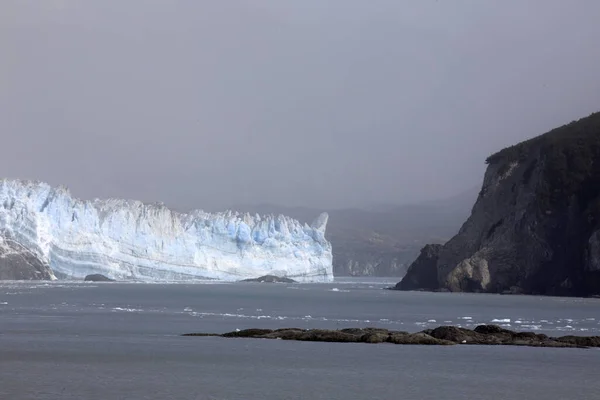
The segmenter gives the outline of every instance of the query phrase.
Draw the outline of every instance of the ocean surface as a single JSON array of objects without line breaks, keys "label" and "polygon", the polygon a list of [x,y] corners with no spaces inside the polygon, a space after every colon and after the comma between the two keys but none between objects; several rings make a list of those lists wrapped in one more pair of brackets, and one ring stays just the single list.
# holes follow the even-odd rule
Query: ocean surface
[{"label": "ocean surface", "polygon": [[469,327],[492,322],[510,329],[535,331],[552,335],[600,335],[600,299],[384,291],[398,279],[348,278],[329,284],[270,284],[236,283],[153,284],[65,282],[0,282],[0,399],[437,399],[600,399],[600,379],[596,378],[600,362],[599,349],[554,349],[495,346],[453,346],[449,347],[293,342],[273,340],[180,337],[187,332],[223,332],[253,327],[345,328],[374,326],[409,331],[450,324]]}]

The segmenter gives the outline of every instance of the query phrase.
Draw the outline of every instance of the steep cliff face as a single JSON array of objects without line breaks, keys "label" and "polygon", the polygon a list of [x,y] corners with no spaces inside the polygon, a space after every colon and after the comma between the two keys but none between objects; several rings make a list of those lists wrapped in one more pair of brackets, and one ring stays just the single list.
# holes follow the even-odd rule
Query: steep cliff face
[{"label": "steep cliff face", "polygon": [[443,247],[441,244],[430,244],[423,247],[419,256],[411,266],[411,268],[405,276],[403,280],[396,285],[396,289],[402,290],[407,289],[413,289],[434,290],[438,288],[437,262],[439,258],[439,254]]},{"label": "steep cliff face", "polygon": [[470,216],[457,234],[430,258],[436,265],[437,287],[429,287],[429,274],[418,261],[412,265],[403,281],[396,286],[400,289],[447,289],[451,291],[508,292],[520,292],[553,295],[586,295],[600,293],[600,112],[578,121],[574,122],[490,156],[481,191]]}]

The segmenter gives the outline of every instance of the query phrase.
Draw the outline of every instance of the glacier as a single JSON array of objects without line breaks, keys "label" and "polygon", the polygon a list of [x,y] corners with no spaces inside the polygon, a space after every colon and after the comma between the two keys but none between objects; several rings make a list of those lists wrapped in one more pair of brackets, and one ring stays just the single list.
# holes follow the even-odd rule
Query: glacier
[{"label": "glacier", "polygon": [[268,275],[275,275],[303,282],[328,282],[333,280],[331,244],[324,238],[328,215],[324,212],[310,226],[285,216],[243,214],[231,211],[212,213],[197,210],[187,213],[173,211],[161,203],[148,204],[133,200],[111,199],[81,200],[72,196],[66,186],[54,187],[42,182],[5,179],[0,181],[0,237],[33,254],[49,266],[56,279],[81,279],[90,274],[101,274],[117,280],[157,281],[219,280],[231,281]]}]

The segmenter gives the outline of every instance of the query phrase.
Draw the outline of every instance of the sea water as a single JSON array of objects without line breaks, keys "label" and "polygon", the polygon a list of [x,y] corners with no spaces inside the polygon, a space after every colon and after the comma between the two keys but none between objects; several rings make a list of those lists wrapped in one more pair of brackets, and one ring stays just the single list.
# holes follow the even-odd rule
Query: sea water
[{"label": "sea water", "polygon": [[0,399],[437,399],[575,399],[600,398],[600,382],[595,374],[600,364],[600,349],[556,349],[498,346],[416,346],[299,342],[272,340],[181,337],[186,332],[224,332],[252,327],[269,328],[295,327],[312,328],[377,327],[414,332],[441,325],[457,325],[472,328],[479,324],[492,323],[516,330],[534,331],[551,335],[600,335],[600,299],[389,291],[394,279],[348,278],[329,284],[273,284],[243,283],[147,284],[68,282],[0,282]]}]

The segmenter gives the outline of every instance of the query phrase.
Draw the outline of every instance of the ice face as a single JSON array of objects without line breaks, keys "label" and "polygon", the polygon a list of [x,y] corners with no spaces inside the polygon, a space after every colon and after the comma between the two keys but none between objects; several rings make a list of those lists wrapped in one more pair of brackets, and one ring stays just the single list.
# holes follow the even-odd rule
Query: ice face
[{"label": "ice face", "polygon": [[236,280],[267,275],[276,275],[302,281],[329,281],[333,280],[331,244],[324,237],[328,214],[321,214],[310,227],[286,216],[265,216],[242,214],[230,211],[219,213],[208,213],[198,210],[188,214],[175,212],[160,204],[146,204],[136,201],[115,199],[84,201],[72,197],[65,187],[54,188],[44,183],[15,180],[0,180],[0,234],[7,235],[48,263],[57,277],[65,279],[81,279],[90,274],[100,273],[117,280],[178,280],[201,279]]}]

